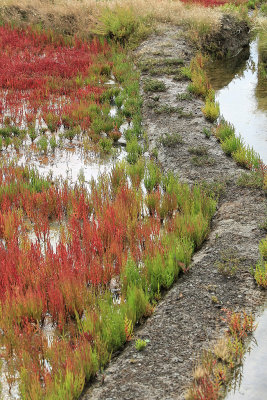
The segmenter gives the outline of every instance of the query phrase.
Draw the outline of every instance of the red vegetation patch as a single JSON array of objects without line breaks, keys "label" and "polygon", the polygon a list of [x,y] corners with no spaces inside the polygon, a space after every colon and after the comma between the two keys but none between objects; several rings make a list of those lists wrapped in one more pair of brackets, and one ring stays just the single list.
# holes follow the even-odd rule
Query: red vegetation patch
[{"label": "red vegetation patch", "polygon": [[246,3],[246,0],[180,0],[184,3],[189,4],[198,4],[202,5],[206,7],[220,6],[226,4],[233,4],[238,5]]},{"label": "red vegetation patch", "polygon": [[[109,176],[102,176],[97,182],[92,182],[89,191],[82,185],[71,188],[64,184],[54,184],[51,180],[40,177],[35,171],[12,164],[2,164],[0,171],[0,332],[1,356],[5,361],[4,372],[11,388],[19,371],[21,397],[26,399],[59,398],[77,398],[81,392],[84,384],[109,358],[112,351],[120,347],[131,335],[132,325],[144,315],[150,315],[152,308],[150,302],[159,292],[161,287],[169,288],[181,269],[188,267],[193,248],[200,245],[208,232],[208,221],[215,208],[215,202],[207,197],[199,188],[190,189],[171,176],[163,178],[155,164],[150,164],[143,182],[149,193],[144,194],[140,187],[145,171],[132,170],[131,175],[127,175],[126,166],[116,166]],[[51,237],[51,224],[58,227],[58,240],[54,244]],[[50,321],[51,338],[46,333],[47,321]],[[119,295],[119,302],[114,301],[114,287]]]},{"label": "red vegetation patch", "polygon": [[[70,125],[79,125],[85,114],[84,109],[94,102],[98,102],[99,96],[104,91],[100,81],[95,82],[91,79],[95,72],[104,74],[112,66],[107,57],[110,53],[110,48],[106,42],[101,43],[96,39],[89,43],[76,39],[69,43],[62,37],[56,37],[51,33],[40,32],[31,28],[25,30],[14,29],[6,25],[0,27],[0,50],[1,54],[0,73],[0,123],[4,123],[4,118],[7,114],[15,126],[23,124],[34,125],[36,120],[41,124],[44,120],[48,125],[48,118],[56,119],[56,127],[64,123],[64,119],[68,121]],[[83,125],[84,130],[90,126],[90,120],[86,120]]]}]

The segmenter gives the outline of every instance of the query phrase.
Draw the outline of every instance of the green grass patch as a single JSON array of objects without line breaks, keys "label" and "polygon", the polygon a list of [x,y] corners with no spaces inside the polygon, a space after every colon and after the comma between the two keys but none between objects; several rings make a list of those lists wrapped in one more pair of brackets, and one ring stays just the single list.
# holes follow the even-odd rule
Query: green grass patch
[{"label": "green grass patch", "polygon": [[212,134],[211,130],[207,128],[203,128],[203,133],[208,140],[212,135]]},{"label": "green grass patch", "polygon": [[222,148],[225,153],[230,156],[232,155],[240,149],[243,145],[243,141],[241,137],[231,136],[221,142]]},{"label": "green grass patch", "polygon": [[166,86],[164,82],[154,79],[146,79],[144,83],[144,91],[147,92],[165,92],[166,90]]},{"label": "green grass patch", "polygon": [[191,147],[188,149],[189,153],[197,156],[206,156],[208,155],[208,151],[207,147],[203,146],[194,146],[196,147]]},{"label": "green grass patch", "polygon": [[146,347],[147,346],[147,342],[146,340],[138,339],[135,342],[135,347],[137,351],[143,351]]},{"label": "green grass patch", "polygon": [[192,164],[198,167],[211,166],[212,166],[216,164],[216,160],[212,157],[205,155],[201,156],[195,156],[191,158],[191,160]]},{"label": "green grass patch", "polygon": [[255,280],[258,285],[266,289],[267,287],[267,237],[266,237],[260,241],[259,246],[260,255],[260,259],[256,265],[255,269],[252,268],[251,270]]},{"label": "green grass patch", "polygon": [[183,144],[184,142],[184,141],[180,133],[168,133],[161,135],[159,142],[165,147],[173,147],[179,144]]},{"label": "green grass patch", "polygon": [[147,16],[143,18],[136,16],[134,9],[130,6],[120,6],[118,3],[115,7],[111,8],[108,7],[102,10],[99,27],[97,28],[97,32],[111,39],[124,45],[126,44],[131,47],[131,46],[135,46],[141,41],[145,39],[151,32],[152,27],[150,18]]},{"label": "green grass patch", "polygon": [[238,179],[237,182],[238,185],[242,187],[248,187],[255,188],[259,189],[263,187],[263,175],[256,171],[252,171],[247,173],[246,172],[242,172],[242,173]]},{"label": "green grass patch", "polygon": [[192,94],[190,93],[179,93],[178,95],[177,93],[176,99],[179,101],[187,101],[192,99]]}]

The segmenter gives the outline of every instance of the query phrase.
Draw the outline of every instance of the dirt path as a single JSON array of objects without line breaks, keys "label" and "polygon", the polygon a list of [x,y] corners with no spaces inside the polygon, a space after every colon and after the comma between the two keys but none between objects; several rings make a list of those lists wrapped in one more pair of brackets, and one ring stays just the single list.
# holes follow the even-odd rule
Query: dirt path
[{"label": "dirt path", "polygon": [[[259,226],[265,218],[266,206],[265,196],[261,191],[241,187],[236,184],[242,170],[237,167],[234,161],[225,156],[215,138],[207,139],[203,133],[203,127],[210,127],[201,113],[202,100],[195,98],[177,101],[177,94],[186,93],[188,81],[180,80],[173,68],[166,71],[166,60],[182,58],[188,63],[192,55],[191,51],[177,28],[170,28],[157,36],[152,37],[140,46],[137,54],[143,62],[143,70],[149,65],[156,78],[165,82],[167,91],[158,93],[144,93],[144,102],[143,115],[151,151],[158,146],[158,158],[164,169],[178,172],[182,180],[191,183],[200,180],[212,182],[224,182],[224,191],[212,224],[211,234],[200,251],[195,254],[190,272],[182,277],[178,281],[159,304],[154,313],[136,332],[136,336],[150,341],[145,350],[139,353],[135,350],[134,342],[128,344],[123,352],[113,359],[104,373],[85,393],[82,400],[90,400],[170,399],[183,399],[185,390],[192,378],[192,369],[203,348],[210,347],[212,343],[224,330],[225,326],[221,319],[223,315],[221,308],[226,307],[236,310],[256,311],[265,298],[265,293],[257,288],[249,272],[249,267],[257,262],[258,256],[258,242],[266,234]],[[236,260],[237,272],[234,277],[225,276],[216,268],[215,263],[223,257],[229,260],[232,256]],[[163,134],[173,134],[178,132],[181,136],[177,144],[158,145]],[[166,106],[183,108],[183,112],[170,111]],[[141,80],[143,84],[149,76],[144,70]]]}]

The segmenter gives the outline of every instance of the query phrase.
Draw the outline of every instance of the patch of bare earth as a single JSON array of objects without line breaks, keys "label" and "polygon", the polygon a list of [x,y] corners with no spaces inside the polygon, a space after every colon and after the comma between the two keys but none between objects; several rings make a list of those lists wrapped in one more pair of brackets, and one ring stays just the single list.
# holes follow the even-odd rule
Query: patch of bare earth
[{"label": "patch of bare earth", "polygon": [[[158,305],[153,315],[135,331],[136,336],[150,341],[143,352],[137,352],[133,342],[129,343],[121,353],[112,359],[108,368],[84,394],[82,400],[98,400],[163,399],[167,400],[184,398],[185,390],[192,378],[192,370],[202,350],[211,346],[213,341],[221,335],[225,329],[222,307],[256,313],[266,294],[256,286],[249,270],[250,266],[255,264],[259,256],[257,243],[266,233],[259,227],[265,217],[266,205],[265,194],[258,190],[237,186],[237,180],[242,171],[233,160],[225,155],[215,137],[207,139],[203,132],[203,127],[212,128],[205,120],[201,111],[204,102],[198,98],[182,100],[179,94],[186,93],[189,82],[179,77],[175,70],[167,70],[162,67],[163,60],[183,58],[187,65],[194,53],[183,38],[181,30],[169,27],[159,34],[150,38],[139,47],[137,54],[140,61],[152,60],[153,67],[143,72],[141,79],[142,85],[149,78],[165,81],[167,91],[155,93],[148,92],[144,94],[143,118],[148,136],[150,152],[157,146],[159,160],[164,170],[171,170],[179,174],[181,180],[192,183],[202,180],[210,182],[224,182],[224,191],[220,199],[217,211],[212,222],[211,233],[201,249],[195,254],[190,271],[181,277]],[[231,259],[233,253],[237,267],[236,276],[223,275],[216,266],[216,262]],[[168,146],[160,144],[161,135],[179,133],[182,139],[175,144]],[[171,111],[166,106],[176,107],[179,112]]]}]

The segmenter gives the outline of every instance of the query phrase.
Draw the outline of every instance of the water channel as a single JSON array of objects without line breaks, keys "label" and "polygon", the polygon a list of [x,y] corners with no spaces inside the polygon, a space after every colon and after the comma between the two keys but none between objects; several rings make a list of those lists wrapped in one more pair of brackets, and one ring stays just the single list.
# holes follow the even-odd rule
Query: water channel
[{"label": "water channel", "polygon": [[258,43],[258,38],[251,42],[249,47],[241,51],[237,56],[226,61],[221,61],[215,62],[209,67],[208,72],[211,84],[216,92],[216,100],[220,105],[220,112],[224,119],[232,123],[235,127],[236,133],[241,135],[245,143],[254,148],[255,151],[259,153],[261,158],[266,165],[267,163],[267,79],[260,78],[259,66]]},{"label": "water channel", "polygon": [[[220,112],[223,118],[234,125],[237,134],[240,134],[246,144],[255,149],[258,153],[265,164],[267,164],[267,79],[261,78],[259,68],[258,39],[254,39],[251,43],[249,47],[243,50],[235,57],[223,62],[213,62],[208,68],[208,73],[212,86],[216,92],[216,101],[218,101],[220,106]],[[267,359],[266,355],[267,347],[267,303],[264,310],[257,319],[258,325],[254,333],[250,351],[246,354],[242,368],[239,375],[239,382],[234,382],[226,396],[226,400],[267,400],[267,381],[266,377],[267,365]]]}]

